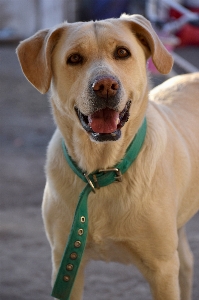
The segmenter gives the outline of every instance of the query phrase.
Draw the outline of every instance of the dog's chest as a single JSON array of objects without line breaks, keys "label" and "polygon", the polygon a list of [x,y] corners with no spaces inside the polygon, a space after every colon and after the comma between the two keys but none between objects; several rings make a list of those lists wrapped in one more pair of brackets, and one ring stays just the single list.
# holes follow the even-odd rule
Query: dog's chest
[{"label": "dog's chest", "polygon": [[138,217],[138,208],[136,208],[136,199],[133,199],[133,191],[127,189],[125,184],[116,183],[102,189],[98,190],[96,194],[91,194],[88,199],[89,221],[89,230],[87,242],[87,247],[90,252],[90,256],[94,259],[100,259],[109,261],[117,261],[123,263],[129,262],[132,258],[133,252],[136,251],[136,246],[137,232],[133,229],[141,226],[137,225],[140,221]]}]

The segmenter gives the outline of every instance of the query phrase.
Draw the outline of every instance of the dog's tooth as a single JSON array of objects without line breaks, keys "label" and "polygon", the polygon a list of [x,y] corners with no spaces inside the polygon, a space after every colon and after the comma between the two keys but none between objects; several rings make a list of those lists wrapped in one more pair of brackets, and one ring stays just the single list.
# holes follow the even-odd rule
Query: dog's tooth
[{"label": "dog's tooth", "polygon": [[117,122],[117,126],[120,122],[120,118],[118,116]]},{"label": "dog's tooth", "polygon": [[98,136],[101,134],[93,132],[92,134],[97,137]]},{"label": "dog's tooth", "polygon": [[111,133],[112,136],[116,136],[117,134],[117,132],[115,132]]}]

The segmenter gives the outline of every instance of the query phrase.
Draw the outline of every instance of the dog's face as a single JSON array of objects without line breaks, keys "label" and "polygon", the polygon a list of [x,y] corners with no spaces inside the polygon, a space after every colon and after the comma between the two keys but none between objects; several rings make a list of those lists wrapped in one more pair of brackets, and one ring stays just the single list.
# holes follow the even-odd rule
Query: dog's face
[{"label": "dog's face", "polygon": [[94,140],[100,141],[117,140],[120,136],[121,130],[129,116],[130,105],[136,109],[142,92],[146,90],[147,81],[146,78],[146,57],[141,45],[128,27],[123,24],[118,27],[113,22],[93,22],[67,26],[66,30],[62,34],[53,56],[52,60],[53,78],[53,88],[58,94],[61,102],[63,110],[70,109],[69,115],[75,118],[74,113],[76,113],[80,124]]},{"label": "dog's face", "polygon": [[[172,59],[158,39],[149,22],[141,16],[134,16],[102,21],[70,24],[66,23],[51,31],[42,31],[19,46],[18,55],[24,72],[33,85],[42,92],[47,92],[51,81],[53,105],[60,114],[78,126],[95,141],[114,141],[120,138],[121,130],[128,120],[130,114],[137,114],[140,108],[146,100],[147,84],[146,61],[151,54],[158,69],[165,74],[171,69]],[[38,61],[37,75],[32,73],[37,69],[29,62],[31,58]],[[32,57],[28,57],[27,49],[32,52]]]}]

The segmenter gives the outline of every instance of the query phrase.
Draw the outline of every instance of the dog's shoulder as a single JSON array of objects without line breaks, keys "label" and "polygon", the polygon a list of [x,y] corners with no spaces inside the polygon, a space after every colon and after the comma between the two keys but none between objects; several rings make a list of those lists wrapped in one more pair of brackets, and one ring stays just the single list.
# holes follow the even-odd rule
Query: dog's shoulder
[{"label": "dog's shoulder", "polygon": [[57,169],[61,169],[63,165],[64,161],[64,158],[62,148],[62,136],[59,130],[60,129],[56,129],[49,143],[47,150],[46,161],[46,165],[45,170],[46,168],[46,174],[48,174],[50,170],[51,172],[56,170]]}]

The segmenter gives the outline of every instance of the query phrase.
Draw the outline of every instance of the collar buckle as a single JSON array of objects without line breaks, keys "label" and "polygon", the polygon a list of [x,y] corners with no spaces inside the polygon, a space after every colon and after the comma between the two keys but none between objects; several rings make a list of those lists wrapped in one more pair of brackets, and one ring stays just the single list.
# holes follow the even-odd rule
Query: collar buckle
[{"label": "collar buckle", "polygon": [[122,182],[122,174],[119,168],[111,168],[107,169],[101,169],[98,171],[99,173],[102,172],[106,173],[109,172],[114,172],[116,173],[115,180],[117,182]]},{"label": "collar buckle", "polygon": [[84,175],[88,183],[92,189],[93,192],[96,193],[95,188],[87,173],[82,174]]},{"label": "collar buckle", "polygon": [[[102,173],[115,172],[115,182],[122,182],[122,174],[119,168],[111,168],[107,169],[102,169],[98,170],[98,173]],[[91,179],[90,179],[88,174],[86,173],[82,174],[84,175],[88,183],[92,189],[93,192],[96,193],[96,188],[99,189],[100,187],[99,183],[98,182],[96,174],[94,174],[92,175],[94,183],[93,185],[93,183]]]}]

